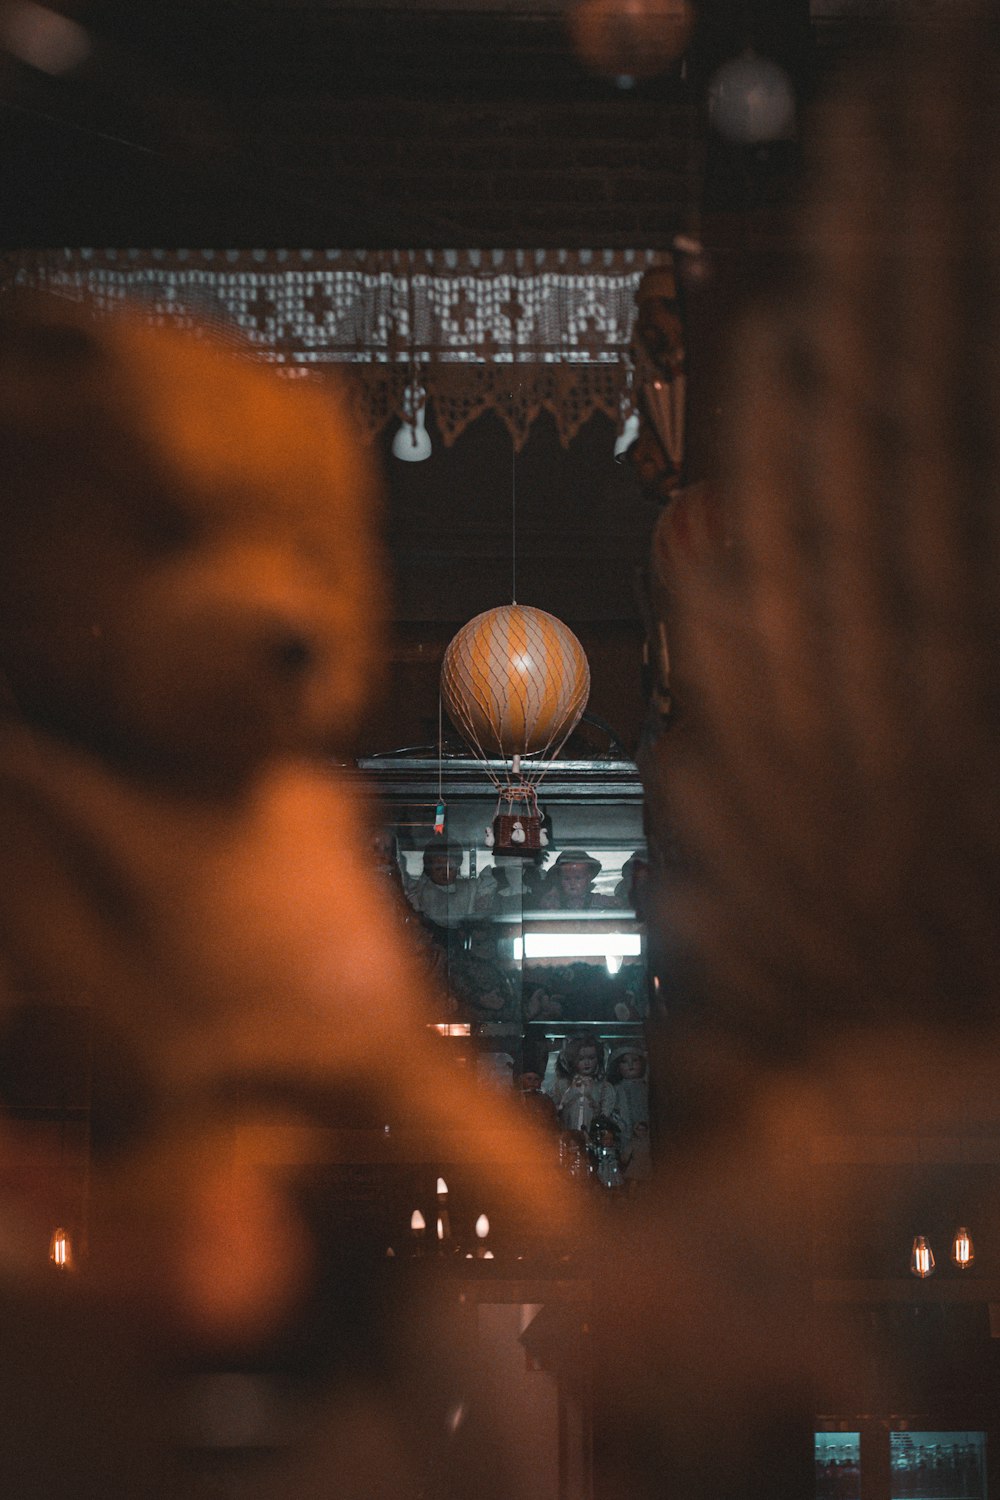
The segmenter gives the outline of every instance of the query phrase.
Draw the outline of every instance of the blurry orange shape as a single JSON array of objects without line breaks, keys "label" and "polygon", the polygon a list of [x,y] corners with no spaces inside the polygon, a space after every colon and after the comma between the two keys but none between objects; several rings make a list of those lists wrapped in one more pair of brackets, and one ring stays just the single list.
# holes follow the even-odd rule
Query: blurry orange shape
[{"label": "blurry orange shape", "polygon": [[56,1227],[51,1236],[49,1246],[49,1260],[59,1271],[67,1271],[73,1269],[73,1256],[71,1239],[64,1227]]},{"label": "blurry orange shape", "polygon": [[935,1267],[935,1258],[926,1237],[918,1234],[913,1241],[910,1259],[910,1269],[912,1274],[921,1279],[925,1279],[933,1274]]},{"label": "blurry orange shape", "polygon": [[968,1230],[964,1227],[959,1227],[956,1231],[953,1239],[951,1251],[951,1259],[958,1268],[962,1270],[967,1269],[973,1262],[975,1258],[974,1246]]},{"label": "blurry orange shape", "polygon": [[313,1247],[301,1218],[291,1206],[279,1177],[250,1163],[206,1163],[188,1182],[180,1200],[183,1215],[176,1227],[176,1265],[172,1270],[178,1314],[184,1326],[208,1341],[257,1340],[282,1326],[306,1288],[313,1270]]},{"label": "blurry orange shape", "polygon": [[625,86],[657,76],[681,58],[687,47],[693,31],[694,13],[689,0],[578,0],[569,11],[568,22],[572,43],[577,56],[587,67]]}]

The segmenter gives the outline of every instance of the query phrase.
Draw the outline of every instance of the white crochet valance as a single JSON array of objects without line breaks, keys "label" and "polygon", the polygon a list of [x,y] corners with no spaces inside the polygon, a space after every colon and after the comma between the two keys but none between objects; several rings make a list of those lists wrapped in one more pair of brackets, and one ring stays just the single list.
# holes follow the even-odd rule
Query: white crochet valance
[{"label": "white crochet valance", "polygon": [[446,444],[485,410],[496,410],[520,447],[539,411],[549,410],[565,443],[597,409],[618,418],[635,309],[634,292],[645,269],[670,260],[663,251],[388,251],[65,249],[21,254],[9,265],[10,279],[72,297],[86,296],[105,309],[130,299],[154,318],[233,335],[291,374],[320,373],[326,364],[348,365],[360,425],[370,437],[401,412],[405,387],[417,369]]}]

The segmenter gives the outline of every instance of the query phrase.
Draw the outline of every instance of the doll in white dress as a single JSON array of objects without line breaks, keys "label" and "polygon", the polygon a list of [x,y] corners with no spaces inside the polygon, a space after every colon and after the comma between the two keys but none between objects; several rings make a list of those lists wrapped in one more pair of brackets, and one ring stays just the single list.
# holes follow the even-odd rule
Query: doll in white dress
[{"label": "doll in white dress", "polygon": [[627,1043],[617,1047],[612,1051],[607,1070],[607,1079],[615,1088],[614,1116],[620,1125],[622,1133],[621,1150],[626,1154],[631,1146],[634,1128],[638,1122],[649,1122],[649,1102],[646,1051],[636,1043]]},{"label": "doll in white dress", "polygon": [[604,1077],[604,1048],[600,1040],[585,1033],[574,1033],[567,1036],[556,1063],[556,1075],[550,1088],[562,1129],[587,1132],[596,1115],[611,1113],[615,1105],[615,1089]]}]

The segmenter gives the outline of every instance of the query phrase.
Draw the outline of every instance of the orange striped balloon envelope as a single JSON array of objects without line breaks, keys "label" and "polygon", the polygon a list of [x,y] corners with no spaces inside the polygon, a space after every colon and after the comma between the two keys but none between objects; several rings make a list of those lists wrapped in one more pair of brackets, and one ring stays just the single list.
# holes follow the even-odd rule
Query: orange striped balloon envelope
[{"label": "orange striped balloon envelope", "polygon": [[586,706],[590,688],[590,668],[580,642],[562,621],[540,609],[513,604],[482,612],[459,630],[446,648],[441,673],[441,692],[445,708],[456,727],[484,758],[540,755],[559,746],[577,724]]}]

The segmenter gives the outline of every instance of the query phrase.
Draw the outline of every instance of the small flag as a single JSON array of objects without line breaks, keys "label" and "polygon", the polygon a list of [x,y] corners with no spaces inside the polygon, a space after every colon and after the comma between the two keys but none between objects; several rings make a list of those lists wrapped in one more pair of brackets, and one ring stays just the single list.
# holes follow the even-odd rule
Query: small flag
[{"label": "small flag", "polygon": [[444,833],[445,823],[445,806],[443,801],[437,804],[434,826],[434,835],[441,835]]}]

